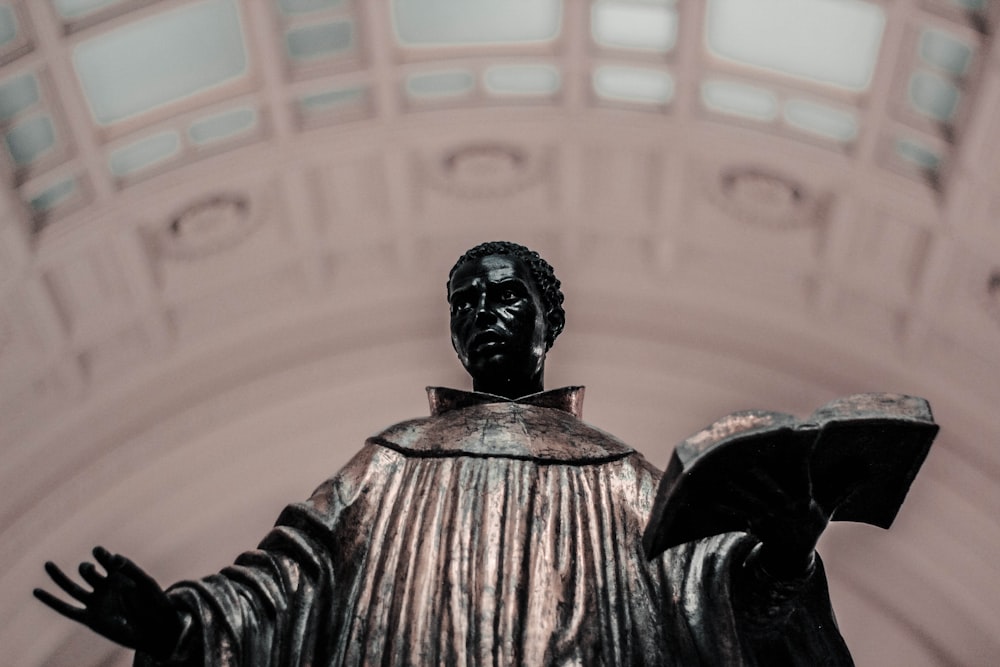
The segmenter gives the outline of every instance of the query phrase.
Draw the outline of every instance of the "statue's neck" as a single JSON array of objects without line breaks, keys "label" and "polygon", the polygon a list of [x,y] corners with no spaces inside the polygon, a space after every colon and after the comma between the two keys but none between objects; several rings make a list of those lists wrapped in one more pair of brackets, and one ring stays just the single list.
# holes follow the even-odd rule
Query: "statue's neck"
[{"label": "statue's neck", "polygon": [[543,368],[539,368],[537,372],[528,377],[498,377],[494,375],[486,377],[473,377],[473,389],[478,392],[483,392],[505,397],[511,400],[543,391]]}]

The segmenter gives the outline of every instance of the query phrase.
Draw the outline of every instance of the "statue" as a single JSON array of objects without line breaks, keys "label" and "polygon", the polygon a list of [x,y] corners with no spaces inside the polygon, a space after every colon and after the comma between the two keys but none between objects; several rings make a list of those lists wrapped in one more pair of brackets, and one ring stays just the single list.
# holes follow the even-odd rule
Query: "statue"
[{"label": "statue", "polygon": [[[473,382],[473,392],[430,387],[431,416],[399,423],[371,438],[345,468],[319,487],[308,501],[287,507],[262,543],[216,575],[177,584],[165,591],[133,562],[97,546],[93,562],[84,562],[78,571],[89,590],[47,562],[48,575],[79,607],[40,589],[35,596],[56,611],[137,652],[136,665],[276,666],[491,664],[566,665],[849,665],[852,659],[835,625],[816,544],[833,511],[810,498],[788,494],[770,480],[765,493],[782,499],[767,510],[745,512],[744,531],[715,534],[646,552],[642,542],[663,474],[623,442],[581,421],[582,387],[543,391],[544,357],[565,324],[560,283],[538,254],[515,244],[494,241],[475,247],[458,260],[448,279],[452,344]],[[648,547],[661,535],[652,523]]]}]

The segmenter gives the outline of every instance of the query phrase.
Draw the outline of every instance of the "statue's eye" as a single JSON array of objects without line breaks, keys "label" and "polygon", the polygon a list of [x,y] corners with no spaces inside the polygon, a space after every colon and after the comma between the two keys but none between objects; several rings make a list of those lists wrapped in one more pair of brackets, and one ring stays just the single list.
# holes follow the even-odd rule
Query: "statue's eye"
[{"label": "statue's eye", "polygon": [[505,289],[501,294],[501,301],[505,303],[512,303],[518,300],[519,296],[514,290],[510,289]]}]

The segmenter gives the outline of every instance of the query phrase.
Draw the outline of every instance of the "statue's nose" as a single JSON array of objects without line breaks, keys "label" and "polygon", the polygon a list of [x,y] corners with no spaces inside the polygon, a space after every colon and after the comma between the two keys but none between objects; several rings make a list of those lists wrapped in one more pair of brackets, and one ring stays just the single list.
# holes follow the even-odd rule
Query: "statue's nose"
[{"label": "statue's nose", "polygon": [[488,300],[486,294],[482,294],[479,299],[476,310],[475,317],[475,321],[477,325],[491,324],[496,321],[496,314]]}]

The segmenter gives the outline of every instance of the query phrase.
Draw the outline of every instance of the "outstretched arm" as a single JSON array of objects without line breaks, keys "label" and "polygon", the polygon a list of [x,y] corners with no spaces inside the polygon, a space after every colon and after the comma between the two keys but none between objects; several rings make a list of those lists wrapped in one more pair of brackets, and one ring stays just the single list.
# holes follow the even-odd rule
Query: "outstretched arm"
[{"label": "outstretched arm", "polygon": [[93,549],[93,557],[106,573],[102,575],[93,562],[83,562],[79,567],[80,576],[90,586],[90,590],[76,583],[51,561],[45,564],[46,572],[64,593],[84,606],[79,608],[42,589],[34,589],[34,596],[57,612],[126,647],[147,653],[155,657],[166,658],[172,654],[180,638],[183,625],[181,613],[176,609],[156,581],[129,559],[98,546]]}]

